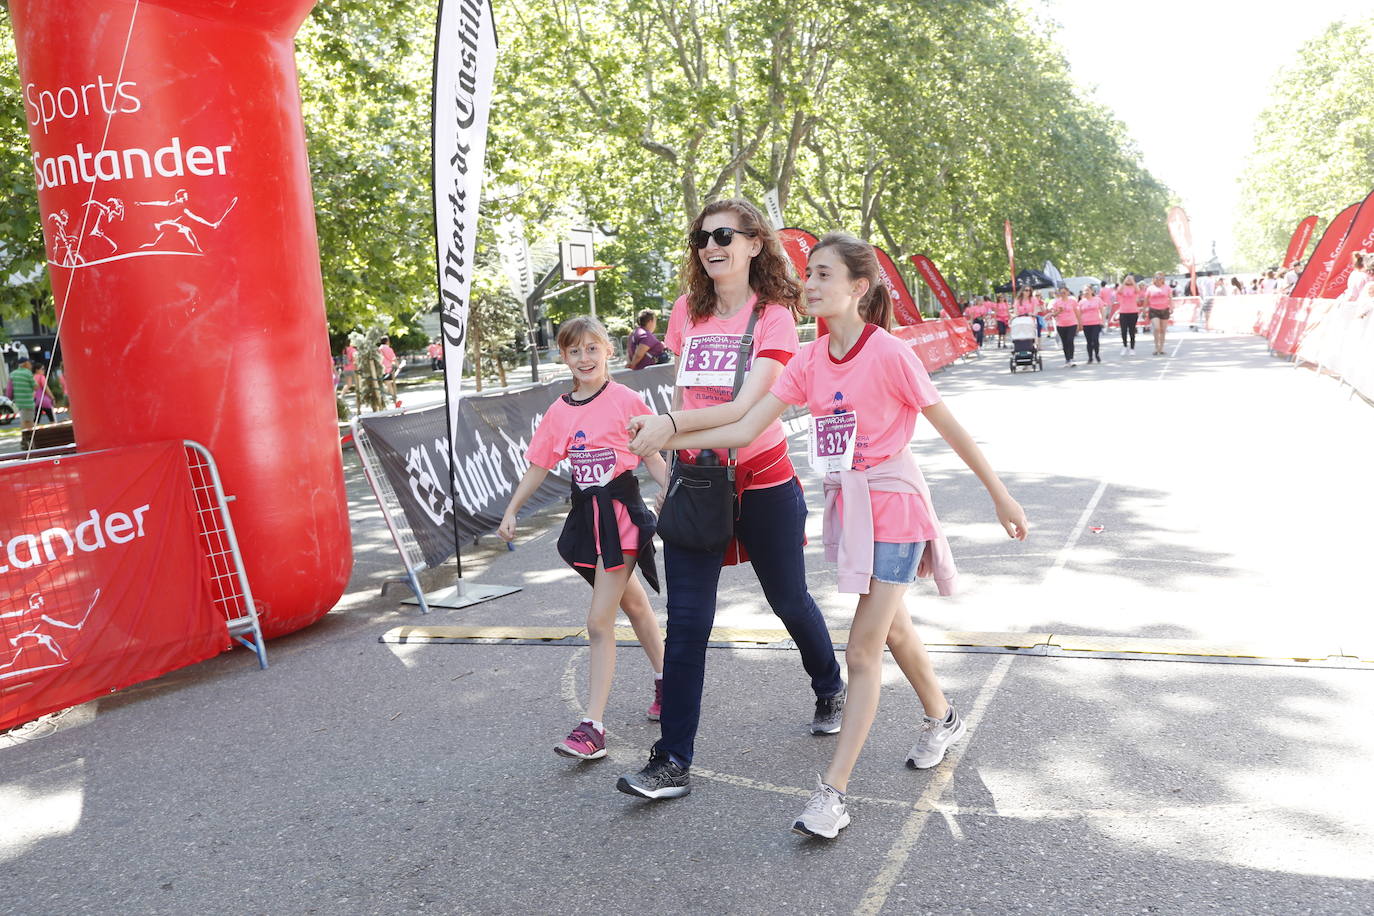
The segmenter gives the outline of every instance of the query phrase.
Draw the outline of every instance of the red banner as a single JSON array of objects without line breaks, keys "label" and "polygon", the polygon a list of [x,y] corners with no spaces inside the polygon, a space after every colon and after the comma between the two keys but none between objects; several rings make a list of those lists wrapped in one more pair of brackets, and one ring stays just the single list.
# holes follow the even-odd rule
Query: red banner
[{"label": "red banner", "polygon": [[923,317],[899,270],[888,254],[881,248],[875,245],[874,249],[878,260],[880,272],[887,287],[893,303],[894,323],[899,326],[908,326],[922,323]]},{"label": "red banner", "polygon": [[[777,231],[784,250],[791,261],[798,279],[804,283],[811,252],[818,243],[818,238],[806,230],[794,227],[786,227]],[[825,320],[817,318],[817,338],[827,333]]]},{"label": "red banner", "polygon": [[1017,288],[1015,262],[1014,261],[1014,246],[1013,231],[1011,221],[1008,219],[1004,221],[1004,240],[1009,262],[1012,292],[1014,294]]},{"label": "red banner", "polygon": [[1288,269],[1301,259],[1307,248],[1314,230],[1317,219],[1317,215],[1310,215],[1299,222],[1290,240],[1283,263],[1283,268]]},{"label": "red banner", "polygon": [[1374,192],[1371,192],[1357,209],[1346,233],[1332,253],[1332,268],[1322,290],[1314,294],[1318,298],[1337,298],[1344,295],[1352,268],[1351,255],[1356,252],[1370,251],[1374,244]]},{"label": "red banner", "polygon": [[1362,202],[1357,202],[1340,211],[1327,226],[1307,262],[1291,295],[1295,298],[1315,298],[1324,287],[1335,266],[1334,254],[1350,228]]},{"label": "red banner", "polygon": [[1167,219],[1169,231],[1179,256],[1180,262],[1191,269],[1195,262],[1192,236],[1189,220],[1184,210],[1180,207],[1175,206],[1170,208]]},{"label": "red banner", "polygon": [[940,319],[924,321],[921,325],[895,328],[892,333],[909,344],[928,372],[934,372],[952,363],[962,355],[977,348],[967,320],[961,319]]},{"label": "red banner", "polygon": [[925,282],[942,306],[942,313],[954,318],[961,317],[962,312],[952,291],[939,270],[929,257],[922,255],[912,255],[911,260]]},{"label": "red banner", "polygon": [[212,604],[205,556],[201,547],[184,447],[179,442],[150,444],[57,459],[0,465],[0,620],[0,730],[218,654],[231,645],[225,620]]}]

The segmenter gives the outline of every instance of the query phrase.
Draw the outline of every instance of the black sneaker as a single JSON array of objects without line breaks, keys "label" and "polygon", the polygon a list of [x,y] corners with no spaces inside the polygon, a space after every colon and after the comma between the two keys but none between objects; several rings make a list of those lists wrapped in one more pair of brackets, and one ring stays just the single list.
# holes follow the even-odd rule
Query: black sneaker
[{"label": "black sneaker", "polygon": [[691,792],[689,770],[672,761],[666,753],[654,749],[646,766],[635,774],[620,776],[615,787],[623,793],[653,800],[685,796]]},{"label": "black sneaker", "polygon": [[841,691],[832,697],[818,697],[815,706],[815,712],[811,726],[812,735],[827,735],[839,733],[841,727],[843,710],[847,695],[847,689],[842,686]]}]

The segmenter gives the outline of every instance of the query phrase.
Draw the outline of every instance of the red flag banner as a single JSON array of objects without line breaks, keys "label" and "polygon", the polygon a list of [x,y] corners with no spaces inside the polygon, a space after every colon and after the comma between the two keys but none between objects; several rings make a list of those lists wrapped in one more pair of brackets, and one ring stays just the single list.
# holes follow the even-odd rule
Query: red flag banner
[{"label": "red flag banner", "polygon": [[1374,192],[1371,192],[1357,209],[1344,236],[1332,253],[1332,267],[1322,290],[1314,295],[1318,298],[1337,298],[1344,294],[1352,267],[1351,257],[1353,253],[1369,251],[1374,247]]},{"label": "red flag banner", "polygon": [[1195,263],[1194,250],[1189,219],[1183,208],[1176,206],[1170,208],[1167,219],[1169,231],[1179,256],[1180,262],[1191,269]]},{"label": "red flag banner", "polygon": [[787,227],[777,231],[785,252],[792,263],[799,279],[804,280],[806,276],[806,269],[810,254],[818,241],[817,237],[803,229],[792,227]]},{"label": "red flag banner", "polygon": [[881,247],[874,246],[883,280],[893,301],[894,321],[897,326],[909,326],[919,324],[924,320],[899,270],[888,254]]},{"label": "red flag banner", "polygon": [[1290,240],[1283,263],[1285,269],[1291,268],[1295,263],[1301,259],[1306,250],[1318,219],[1316,215],[1309,215],[1299,222]]},{"label": "red flag banner", "polygon": [[213,656],[231,645],[225,620],[213,604],[184,448],[180,442],[163,442],[41,461],[0,465],[0,615],[0,730]]},{"label": "red flag banner", "polygon": [[[806,230],[794,227],[786,227],[778,230],[780,241],[796,272],[798,279],[804,283],[810,254],[818,242],[818,238]],[[823,319],[817,319],[817,338],[827,333],[827,327]]]},{"label": "red flag banner", "polygon": [[1355,202],[1338,213],[1327,226],[1307,262],[1291,295],[1295,298],[1315,298],[1319,296],[1332,272],[1336,263],[1334,257],[1336,250],[1351,227],[1356,213],[1360,208],[1363,202]]},{"label": "red flag banner", "polygon": [[1012,292],[1016,292],[1016,273],[1014,257],[1014,243],[1012,222],[1008,219],[1004,221],[1004,240],[1007,253],[1009,260],[1009,264],[1011,279]]},{"label": "red flag banner", "polygon": [[948,313],[949,317],[957,318],[962,316],[962,311],[959,307],[954,295],[941,273],[928,256],[922,255],[912,255],[911,260],[925,282],[942,306],[942,311]]}]

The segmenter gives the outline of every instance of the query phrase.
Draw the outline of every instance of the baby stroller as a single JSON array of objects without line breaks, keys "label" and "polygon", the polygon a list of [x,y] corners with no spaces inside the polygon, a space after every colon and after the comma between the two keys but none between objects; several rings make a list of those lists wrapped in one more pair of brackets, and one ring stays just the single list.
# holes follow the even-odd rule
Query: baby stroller
[{"label": "baby stroller", "polygon": [[1034,316],[1020,314],[1011,321],[1010,330],[1013,346],[1013,351],[1009,358],[1010,371],[1015,373],[1018,368],[1039,371],[1043,370],[1043,363],[1039,351],[1037,340],[1037,328]]}]

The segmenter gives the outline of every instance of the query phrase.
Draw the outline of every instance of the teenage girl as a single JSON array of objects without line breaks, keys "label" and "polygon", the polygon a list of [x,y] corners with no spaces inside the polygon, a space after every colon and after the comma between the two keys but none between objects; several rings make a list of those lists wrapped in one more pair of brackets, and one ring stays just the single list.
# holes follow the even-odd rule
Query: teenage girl
[{"label": "teenage girl", "polygon": [[1056,292],[1056,299],[1051,302],[1049,312],[1053,319],[1060,339],[1065,360],[1064,368],[1075,367],[1074,358],[1075,338],[1081,326],[1077,310],[1077,303],[1071,296],[1067,287],[1061,285]]},{"label": "teenage girl", "polygon": [[[596,759],[606,756],[604,717],[615,666],[616,645],[614,627],[617,606],[624,610],[655,672],[655,698],[647,717],[658,720],[662,701],[663,639],[644,587],[632,575],[637,562],[653,589],[658,590],[652,543],[655,519],[642,501],[633,471],[641,460],[629,450],[628,419],[651,412],[640,397],[630,389],[610,379],[608,362],[612,347],[605,327],[594,317],[580,316],[563,323],[556,338],[561,357],[572,373],[573,391],[556,400],[539,422],[525,457],[531,463],[513,494],[497,532],[507,543],[515,537],[518,511],[544,481],[549,471],[566,458],[571,461],[572,505],[558,543],[559,554],[594,587],[586,624],[590,649],[590,677],[586,715],[554,751],[567,758]],[[666,464],[660,454],[644,458],[653,479],[666,487]]]},{"label": "teenage girl", "polygon": [[1100,338],[1106,306],[1093,284],[1087,284],[1083,291],[1083,296],[1078,303],[1078,312],[1081,326],[1085,339],[1085,346],[1088,364],[1095,362],[1101,364],[1100,351]]},{"label": "teenage girl", "polygon": [[936,766],[966,727],[942,691],[929,656],[904,607],[905,591],[919,573],[934,577],[941,594],[954,591],[953,562],[930,501],[928,490],[908,446],[919,414],[923,414],[989,490],[998,519],[1012,538],[1026,538],[1026,515],[991,468],[978,447],[945,406],[911,347],[887,332],[893,309],[872,246],[850,235],[830,233],[811,252],[804,291],[809,314],[825,319],[830,332],[807,346],[791,361],[768,393],[742,419],[715,429],[682,434],[670,440],[674,447],[729,447],[748,442],[792,404],[806,404],[812,413],[812,465],[824,473],[826,558],[839,561],[839,592],[859,594],[845,656],[848,673],[848,698],[835,754],[793,829],[805,835],[832,838],[851,821],[844,802],[848,781],[874,719],[881,689],[884,643],[915,690],[925,712],[907,765],[922,769]]},{"label": "teenage girl", "polygon": [[1144,295],[1152,328],[1155,349],[1153,355],[1163,355],[1165,351],[1165,340],[1168,326],[1172,311],[1172,291],[1165,281],[1165,275],[1162,271],[1155,274],[1152,284],[1146,288]]},{"label": "teenage girl", "polygon": [[1123,348],[1123,355],[1132,355],[1135,348],[1137,325],[1139,314],[1139,292],[1134,276],[1128,273],[1117,290],[1115,307],[1120,326]]},{"label": "teenage girl", "polygon": [[970,305],[965,312],[965,316],[970,319],[970,325],[978,348],[982,348],[984,341],[988,311],[986,303],[980,300],[975,304]]}]

